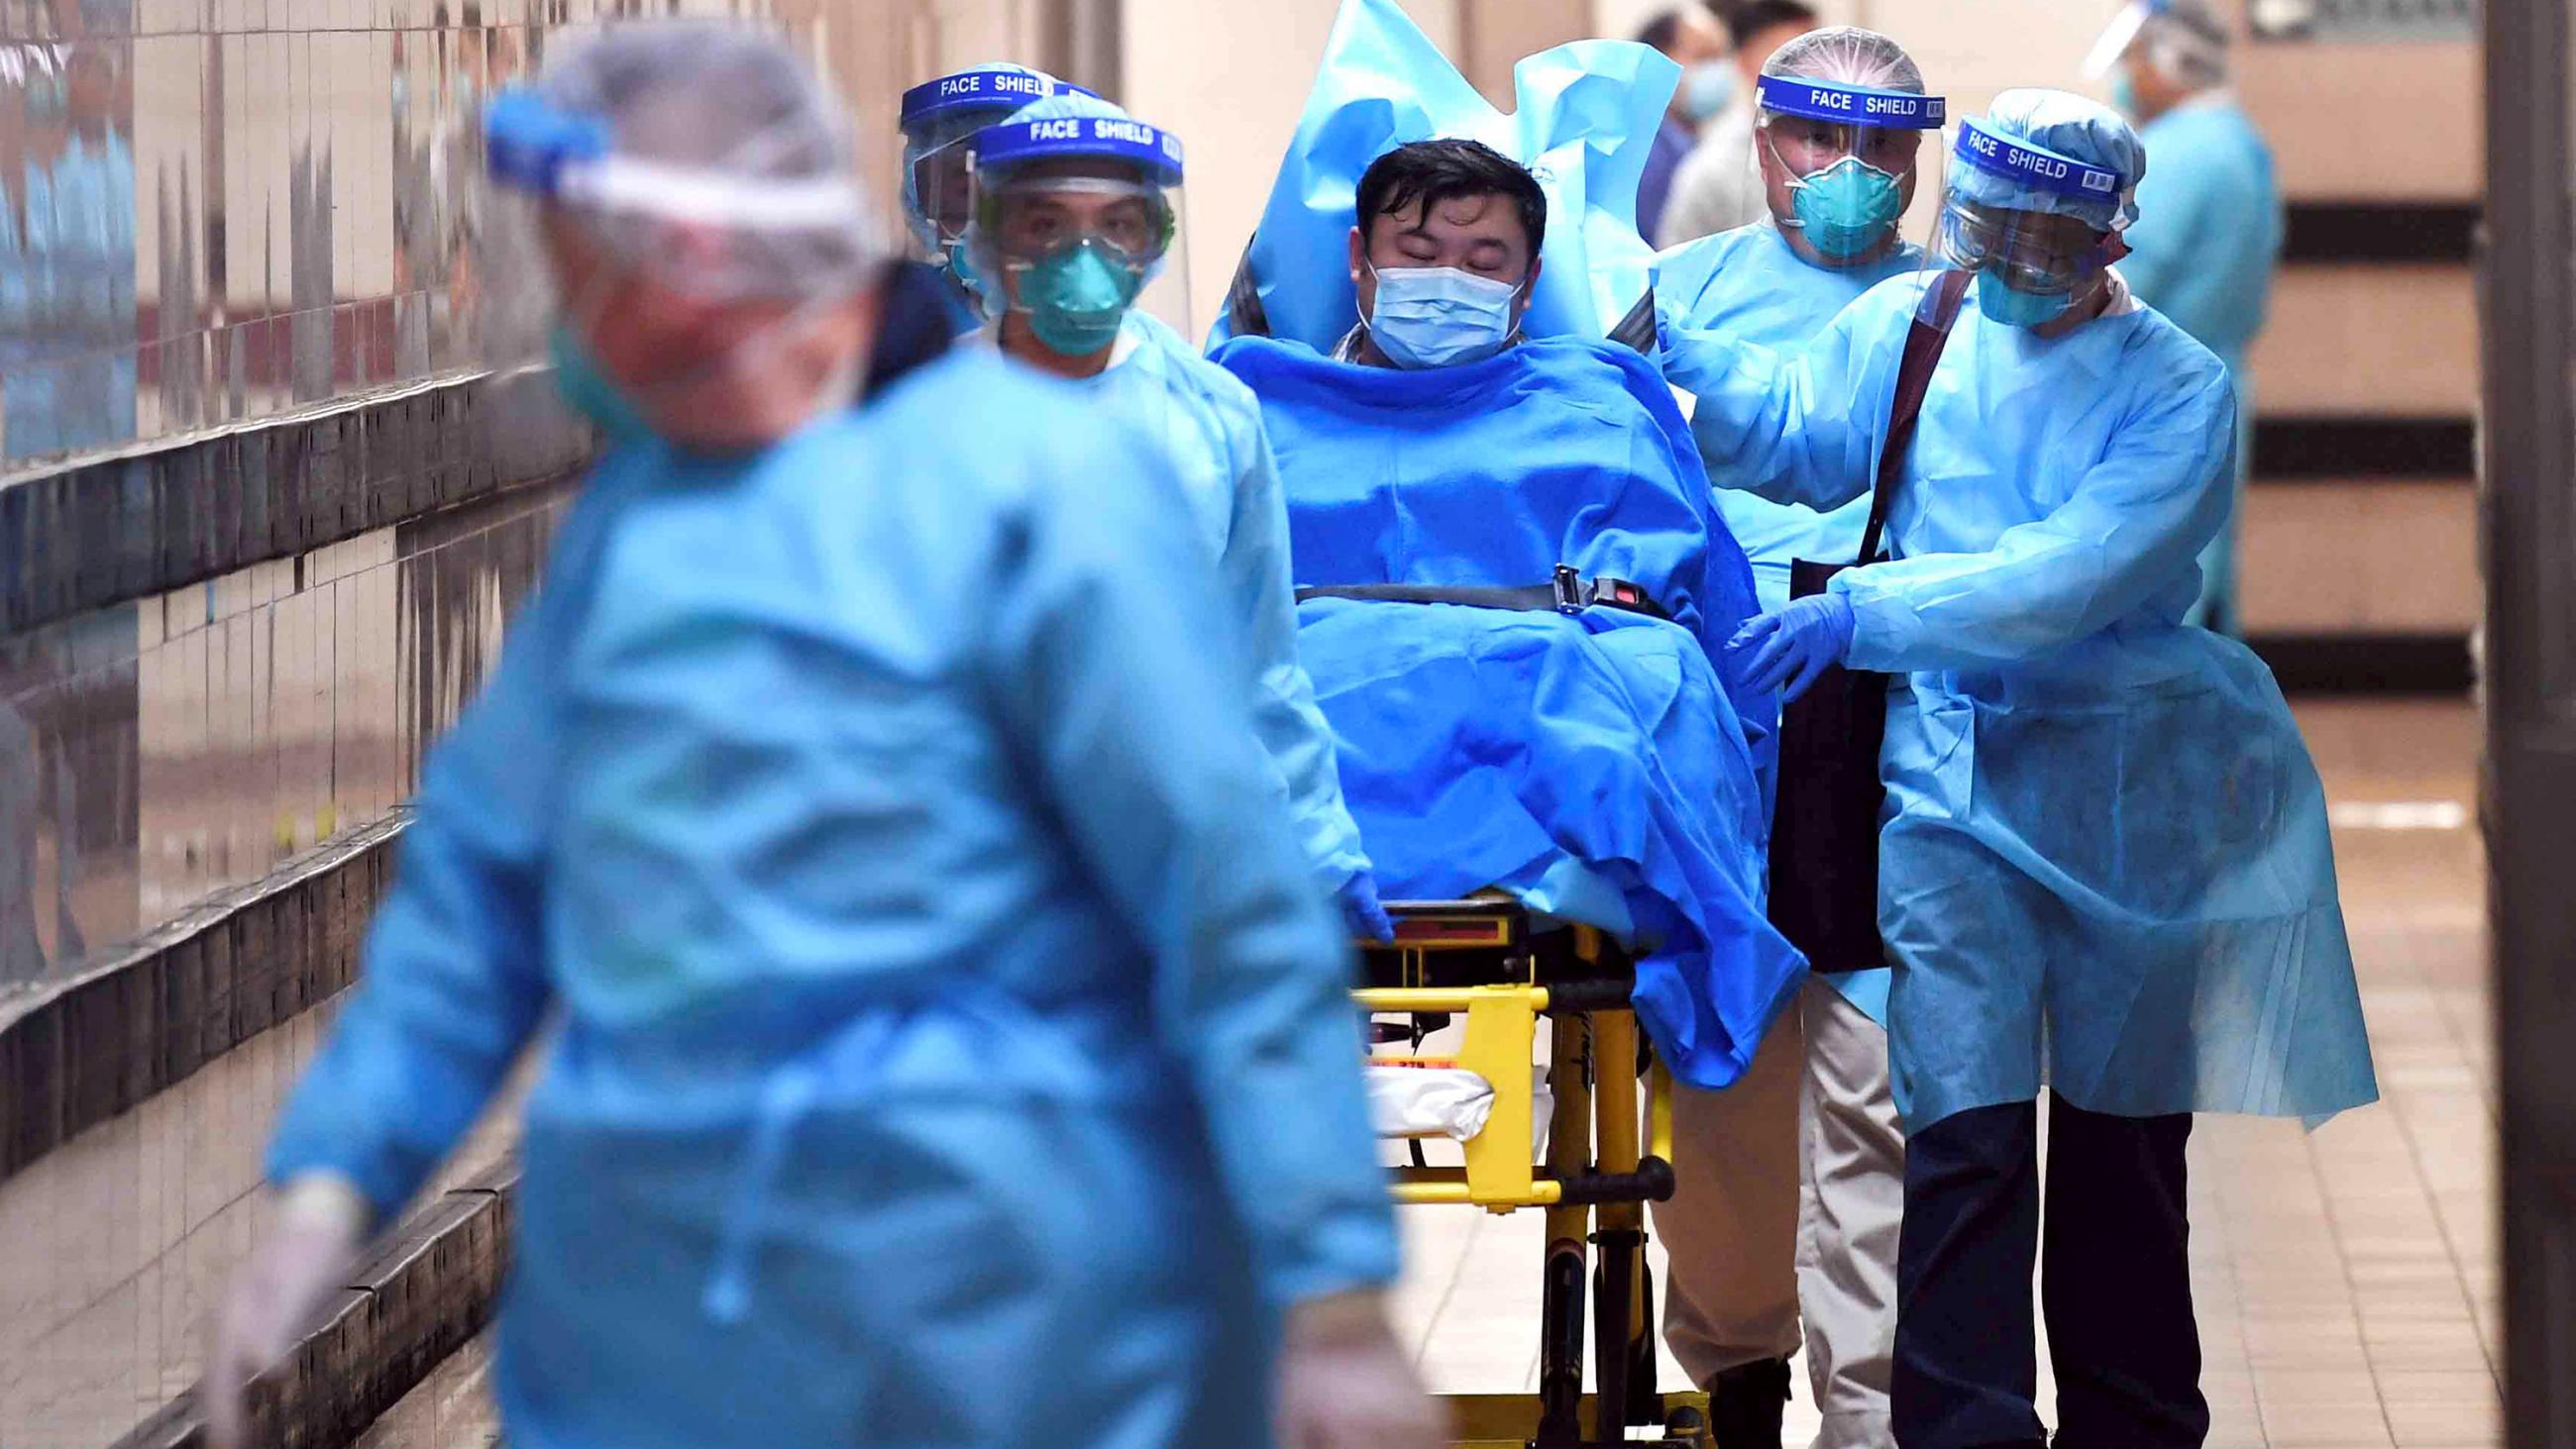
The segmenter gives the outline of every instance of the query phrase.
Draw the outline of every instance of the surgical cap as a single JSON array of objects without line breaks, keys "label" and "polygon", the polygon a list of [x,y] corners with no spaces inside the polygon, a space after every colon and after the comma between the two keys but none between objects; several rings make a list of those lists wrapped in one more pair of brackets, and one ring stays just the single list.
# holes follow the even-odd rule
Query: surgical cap
[{"label": "surgical cap", "polygon": [[[538,97],[563,113],[605,121],[616,157],[721,179],[732,192],[745,196],[846,186],[857,196],[851,135],[841,108],[810,70],[774,37],[758,29],[715,21],[665,20],[613,24],[548,65],[533,86]],[[726,236],[730,266],[755,275],[764,290],[794,294],[853,288],[875,258],[874,229],[861,204],[852,204],[849,215],[810,225],[711,225]],[[567,214],[612,248],[649,258],[661,217],[558,199]]]},{"label": "surgical cap", "polygon": [[1837,26],[1804,33],[1778,48],[1761,69],[1765,76],[1830,81],[1914,94],[1925,94],[1926,84],[1920,68],[1896,41],[1878,32],[1852,26]]},{"label": "surgical cap", "polygon": [[2097,199],[2068,195],[1965,162],[1951,168],[1952,198],[1985,207],[2075,216],[2102,231],[2124,229],[2137,217],[2134,189],[2146,170],[2145,148],[2135,130],[2118,113],[2091,99],[2056,90],[2025,88],[2003,92],[1979,124],[1993,134],[2039,148],[2119,178],[2116,199]]}]

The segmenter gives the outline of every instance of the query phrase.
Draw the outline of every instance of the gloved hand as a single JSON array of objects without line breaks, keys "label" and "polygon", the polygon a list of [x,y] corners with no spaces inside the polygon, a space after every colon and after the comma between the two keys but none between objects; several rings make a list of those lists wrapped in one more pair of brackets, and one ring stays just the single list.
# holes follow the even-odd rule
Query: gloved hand
[{"label": "gloved hand", "polygon": [[370,1210],[354,1187],[335,1176],[299,1178],[282,1193],[274,1225],[230,1284],[218,1313],[199,1398],[207,1416],[213,1449],[242,1449],[247,1443],[246,1390],[251,1379],[276,1367],[334,1290],[345,1284],[365,1237]]},{"label": "gloved hand", "polygon": [[1749,683],[1757,690],[1783,689],[1787,702],[1800,698],[1827,667],[1841,663],[1850,650],[1856,625],[1854,611],[1844,595],[1830,592],[1792,600],[1781,609],[1749,620],[1728,643],[1729,654],[1753,650],[1745,667]]},{"label": "gloved hand", "polygon": [[1391,943],[1395,937],[1394,922],[1382,906],[1371,872],[1364,868],[1351,875],[1339,889],[1336,898],[1352,937]]},{"label": "gloved hand", "polygon": [[1379,1293],[1364,1290],[1307,1300],[1289,1308],[1280,1360],[1277,1435],[1280,1449],[1437,1449],[1448,1442],[1446,1414],[1426,1393],[1413,1368],[1411,1358],[1392,1334]]}]

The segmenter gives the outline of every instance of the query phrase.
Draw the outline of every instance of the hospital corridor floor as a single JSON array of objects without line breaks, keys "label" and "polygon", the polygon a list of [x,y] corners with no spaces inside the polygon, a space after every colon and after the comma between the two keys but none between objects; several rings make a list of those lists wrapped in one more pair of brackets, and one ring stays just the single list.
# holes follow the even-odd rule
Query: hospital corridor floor
[{"label": "hospital corridor floor", "polygon": [[[2477,719],[2466,704],[2447,702],[2309,702],[2298,709],[2333,800],[2342,881],[2385,1098],[2310,1135],[2289,1123],[2207,1118],[2192,1143],[2193,1257],[2215,1449],[2448,1449],[2500,1444],[2500,1331],[2493,1175],[2496,1118],[2483,952],[2483,880],[2473,812]],[[1404,1209],[1407,1268],[1396,1311],[1433,1388],[1449,1392],[1515,1393],[1534,1389],[1542,1221],[1535,1211],[1494,1218],[1460,1208]],[[454,1358],[368,1435],[368,1449],[436,1449],[491,1442],[480,1344]],[[1800,1364],[1784,1442],[1803,1447],[1817,1424]],[[1665,1386],[1683,1382],[1667,1356]]]}]

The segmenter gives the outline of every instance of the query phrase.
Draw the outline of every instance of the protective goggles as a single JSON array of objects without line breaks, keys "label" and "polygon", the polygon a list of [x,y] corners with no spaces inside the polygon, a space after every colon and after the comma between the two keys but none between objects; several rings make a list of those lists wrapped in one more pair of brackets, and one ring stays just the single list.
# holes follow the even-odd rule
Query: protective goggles
[{"label": "protective goggles", "polygon": [[1076,244],[1093,243],[1140,271],[1165,257],[1177,233],[1176,211],[1160,188],[1142,183],[1103,178],[1073,176],[1007,180],[989,192],[978,192],[975,210],[978,229],[1005,263],[1037,261]]},{"label": "protective goggles", "polygon": [[2067,293],[2092,279],[2110,264],[2110,236],[2073,217],[2034,212],[1988,208],[1953,196],[1942,212],[1932,252],[1937,263],[1966,270],[1992,272],[2013,289],[2036,294]]}]

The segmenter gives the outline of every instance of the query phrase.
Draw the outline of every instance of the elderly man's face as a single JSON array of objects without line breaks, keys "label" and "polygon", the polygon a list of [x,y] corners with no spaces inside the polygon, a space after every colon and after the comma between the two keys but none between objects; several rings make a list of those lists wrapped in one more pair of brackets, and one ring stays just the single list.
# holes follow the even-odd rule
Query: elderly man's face
[{"label": "elderly man's face", "polygon": [[1374,315],[1378,272],[1407,268],[1448,267],[1523,288],[1517,306],[1525,313],[1540,266],[1518,208],[1509,197],[1498,193],[1451,198],[1434,204],[1417,199],[1403,207],[1371,218],[1351,232],[1351,272],[1363,315]]},{"label": "elderly man's face", "polygon": [[595,365],[623,391],[661,435],[685,444],[717,448],[748,446],[772,439],[812,413],[826,389],[851,378],[874,330],[873,293],[821,303],[762,297],[715,297],[694,292],[674,281],[720,267],[721,233],[672,227],[651,267],[638,266],[598,245],[578,227],[552,215],[544,234],[569,326],[579,335]]}]

